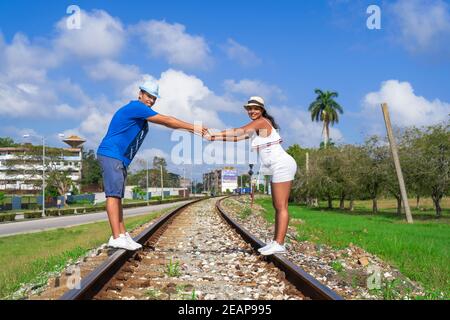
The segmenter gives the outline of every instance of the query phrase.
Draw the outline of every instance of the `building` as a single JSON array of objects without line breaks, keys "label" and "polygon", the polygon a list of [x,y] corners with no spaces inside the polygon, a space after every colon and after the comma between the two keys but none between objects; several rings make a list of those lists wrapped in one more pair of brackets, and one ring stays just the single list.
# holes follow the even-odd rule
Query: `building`
[{"label": "building", "polygon": [[[16,147],[0,148],[0,191],[8,193],[23,194],[37,193],[42,191],[42,174],[43,168],[42,157],[42,153],[36,154],[36,147],[26,144],[20,147]],[[82,144],[86,141],[76,136],[72,136],[64,140],[71,148],[50,148],[46,146],[45,167],[45,171],[54,170],[67,172],[69,177],[80,190],[82,163]],[[35,150],[33,156],[32,150]]]},{"label": "building", "polygon": [[191,188],[192,184],[192,183],[191,179],[185,178],[180,178],[180,187],[183,188],[187,188],[187,189]]},{"label": "building", "polygon": [[216,193],[224,193],[228,191],[231,192],[238,188],[238,179],[237,170],[233,167],[224,167],[223,169],[215,170],[208,173],[203,174],[203,179],[204,191]]}]

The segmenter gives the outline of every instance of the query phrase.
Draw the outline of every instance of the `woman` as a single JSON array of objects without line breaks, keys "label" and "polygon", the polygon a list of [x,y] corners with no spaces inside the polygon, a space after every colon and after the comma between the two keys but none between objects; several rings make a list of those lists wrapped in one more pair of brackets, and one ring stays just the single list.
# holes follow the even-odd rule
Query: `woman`
[{"label": "woman", "polygon": [[289,221],[288,206],[288,201],[291,188],[297,168],[295,160],[288,154],[284,150],[281,145],[282,140],[277,131],[279,128],[275,122],[274,118],[267,113],[263,98],[259,97],[252,97],[244,107],[247,111],[252,122],[240,128],[228,130],[210,135],[207,140],[214,141],[231,141],[235,142],[250,138],[252,148],[258,151],[261,163],[269,172],[272,176],[272,201],[276,212],[274,240],[258,250],[263,255],[270,255],[276,253],[282,253],[286,252],[284,241],[287,231]]}]

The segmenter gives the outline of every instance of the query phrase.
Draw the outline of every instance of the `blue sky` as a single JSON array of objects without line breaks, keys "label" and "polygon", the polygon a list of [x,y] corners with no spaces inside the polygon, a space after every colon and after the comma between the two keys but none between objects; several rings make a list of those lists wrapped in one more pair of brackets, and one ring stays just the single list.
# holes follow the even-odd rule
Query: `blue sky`
[{"label": "blue sky", "polygon": [[[442,0],[351,1],[347,0],[297,1],[144,1],[88,1],[0,1],[0,136],[10,136],[20,142],[24,133],[48,136],[49,144],[61,146],[57,133],[75,133],[87,139],[87,148],[96,148],[106,130],[113,112],[135,96],[135,88],[146,76],[160,81],[163,98],[154,106],[157,111],[188,121],[202,120],[205,125],[219,129],[242,126],[249,121],[241,106],[250,95],[261,95],[266,99],[269,110],[280,124],[285,148],[294,143],[310,147],[318,146],[321,140],[321,125],[312,123],[307,112],[308,105],[313,101],[315,88],[340,92],[338,100],[346,112],[331,132],[332,138],[341,143],[361,143],[368,134],[383,134],[383,124],[379,106],[381,102],[389,102],[394,124],[401,127],[433,124],[448,118],[450,111],[450,2]],[[143,160],[158,154],[169,157],[176,142],[170,141],[171,131],[153,127],[138,156]],[[370,4],[378,5],[381,11],[381,30],[369,30],[366,25],[369,15],[366,11]],[[70,4],[81,8],[81,30],[67,30],[66,21],[71,16],[65,12]],[[205,166],[199,166],[192,171],[198,176]],[[174,171],[179,170],[179,166],[171,165]]]}]

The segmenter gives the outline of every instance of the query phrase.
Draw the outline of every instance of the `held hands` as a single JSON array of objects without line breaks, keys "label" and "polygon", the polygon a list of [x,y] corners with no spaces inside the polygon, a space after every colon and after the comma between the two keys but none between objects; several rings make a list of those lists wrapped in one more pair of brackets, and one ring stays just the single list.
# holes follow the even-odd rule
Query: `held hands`
[{"label": "held hands", "polygon": [[194,126],[194,133],[199,135],[205,138],[210,135],[209,130],[208,128],[204,127],[202,127]]},{"label": "held hands", "polygon": [[194,129],[194,133],[200,135],[205,139],[209,141],[214,141],[217,139],[217,135],[211,133],[208,128],[204,127],[195,127]]}]

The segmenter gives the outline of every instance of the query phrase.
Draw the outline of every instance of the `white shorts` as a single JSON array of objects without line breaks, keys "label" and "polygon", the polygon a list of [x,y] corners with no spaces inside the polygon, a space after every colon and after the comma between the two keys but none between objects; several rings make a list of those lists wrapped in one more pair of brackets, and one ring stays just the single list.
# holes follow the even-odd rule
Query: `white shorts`
[{"label": "white shorts", "polygon": [[266,175],[272,175],[272,183],[279,183],[284,182],[293,181],[297,170],[297,166],[296,162],[293,157],[286,153],[282,147],[278,144],[263,149],[259,151],[260,158],[262,165],[261,174]]}]

